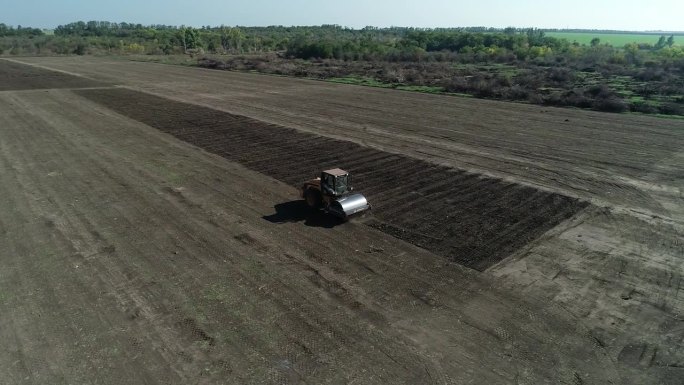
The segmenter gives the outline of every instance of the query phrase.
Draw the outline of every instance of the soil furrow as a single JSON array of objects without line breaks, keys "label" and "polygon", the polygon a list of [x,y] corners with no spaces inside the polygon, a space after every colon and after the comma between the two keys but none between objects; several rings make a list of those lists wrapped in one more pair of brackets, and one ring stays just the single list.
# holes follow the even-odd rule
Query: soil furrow
[{"label": "soil furrow", "polygon": [[[356,178],[358,191],[365,191],[375,208],[375,215],[386,224],[382,229],[392,229],[394,224],[401,224],[403,231],[389,230],[392,235],[425,248],[472,268],[482,271],[553,227],[566,215],[556,215],[560,212],[576,213],[588,204],[559,194],[553,194],[559,204],[549,206],[545,194],[537,194],[535,189],[481,176],[458,178],[448,186],[439,181],[453,179],[453,170],[409,157],[395,155],[395,161],[390,163],[381,151],[363,147],[355,143],[317,136],[208,108],[174,101],[125,89],[106,90],[81,90],[77,93],[118,112],[175,136],[180,139],[243,164],[247,167],[290,184],[297,185],[324,168],[333,166],[346,167],[346,159],[355,160],[357,151],[372,159],[374,150],[378,155],[378,164],[357,164],[361,178]],[[426,175],[439,187],[427,189],[425,199],[414,200],[415,178]],[[406,215],[406,210],[428,212],[417,221]],[[522,222],[526,223],[521,232],[502,232]],[[505,218],[520,218],[531,217],[535,220],[509,222]],[[495,211],[498,215],[482,215],[488,211]],[[193,127],[191,136],[187,134],[187,126]],[[166,114],[162,119],[158,115],[162,111]],[[514,234],[508,237],[501,234]]]}]

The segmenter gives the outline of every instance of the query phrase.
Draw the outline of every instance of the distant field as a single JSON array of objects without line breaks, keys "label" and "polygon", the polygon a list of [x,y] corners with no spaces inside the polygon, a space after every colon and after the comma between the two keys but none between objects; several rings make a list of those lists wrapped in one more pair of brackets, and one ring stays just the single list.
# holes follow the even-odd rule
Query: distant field
[{"label": "distant field", "polygon": [[[548,36],[566,39],[571,42],[575,41],[581,44],[589,44],[593,38],[598,37],[601,41],[601,43],[607,43],[614,46],[623,46],[626,44],[634,42],[639,43],[646,43],[655,44],[662,34],[654,33],[636,33],[632,34],[626,33],[609,33],[575,32],[547,32],[546,35]],[[675,44],[682,44],[684,41],[684,34],[675,34]],[[669,37],[670,33],[663,33],[664,35]]]}]

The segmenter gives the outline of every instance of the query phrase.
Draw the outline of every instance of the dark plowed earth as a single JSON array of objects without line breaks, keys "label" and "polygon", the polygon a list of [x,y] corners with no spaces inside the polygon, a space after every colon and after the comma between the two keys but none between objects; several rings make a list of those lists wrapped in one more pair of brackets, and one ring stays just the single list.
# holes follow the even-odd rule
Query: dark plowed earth
[{"label": "dark plowed earth", "polygon": [[484,270],[587,206],[586,202],[565,196],[444,167],[408,157],[384,152],[349,142],[322,137],[199,106],[177,102],[125,89],[78,90],[77,93],[124,115],[171,134],[180,139],[287,183],[297,186],[323,169],[331,167],[344,167],[356,176],[356,188],[365,194],[373,205],[375,218],[368,224],[384,232],[446,257],[455,262],[480,271]]},{"label": "dark plowed earth", "polygon": [[26,65],[16,63],[5,60],[0,60],[0,91],[17,90],[45,89],[66,88],[77,88],[96,87],[106,85],[103,83],[60,72],[48,70]]}]

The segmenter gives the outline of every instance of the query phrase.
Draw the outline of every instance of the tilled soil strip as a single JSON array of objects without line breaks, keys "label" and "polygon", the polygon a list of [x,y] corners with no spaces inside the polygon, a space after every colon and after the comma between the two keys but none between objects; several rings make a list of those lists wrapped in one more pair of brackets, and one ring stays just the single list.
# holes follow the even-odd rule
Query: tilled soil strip
[{"label": "tilled soil strip", "polygon": [[53,71],[0,59],[0,91],[13,91],[24,90],[47,89],[84,88],[106,86],[107,84],[100,82],[56,71]]},{"label": "tilled soil strip", "polygon": [[438,165],[406,156],[388,153],[351,142],[319,136],[200,106],[175,101],[135,91],[120,88],[77,90],[78,94],[130,118],[137,120],[199,147],[264,174],[297,187],[324,169],[336,167],[347,169],[355,178],[355,190],[364,193],[373,206],[373,218],[367,224],[386,233],[443,256],[450,260],[476,270],[483,271],[586,207],[589,203],[566,196]]}]

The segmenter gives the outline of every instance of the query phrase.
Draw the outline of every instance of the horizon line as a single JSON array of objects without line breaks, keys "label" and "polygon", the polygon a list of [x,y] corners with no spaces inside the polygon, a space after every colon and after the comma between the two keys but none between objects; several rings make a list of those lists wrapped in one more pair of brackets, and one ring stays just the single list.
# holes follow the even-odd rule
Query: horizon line
[{"label": "horizon line", "polygon": [[24,26],[20,24],[14,25],[0,22],[11,28],[37,28],[43,30],[54,30],[61,26],[81,22],[87,23],[92,21],[99,22],[109,22],[115,24],[119,24],[123,23],[135,25],[141,25],[145,27],[163,26],[172,27],[190,27],[200,29],[207,27],[211,29],[224,27],[249,28],[283,27],[290,28],[335,26],[347,29],[360,30],[367,28],[389,29],[396,28],[435,29],[487,28],[492,29],[503,30],[507,28],[523,29],[535,29],[545,31],[553,30],[559,32],[567,31],[586,32],[629,33],[647,33],[645,34],[658,33],[684,34],[684,30],[660,30],[656,29],[640,30],[615,29],[597,28],[578,28],[566,27],[562,28],[554,27],[511,26],[501,27],[477,25],[467,26],[433,26],[429,27],[421,26],[402,26],[398,25],[382,26],[376,26],[370,25],[362,27],[354,27],[338,24],[312,24],[290,25],[280,24],[258,25],[205,25],[196,26],[181,24],[162,24],[158,23],[148,24],[136,22],[127,22],[125,21],[117,22],[105,20],[77,20],[64,24],[60,24],[55,27],[40,27]]}]

